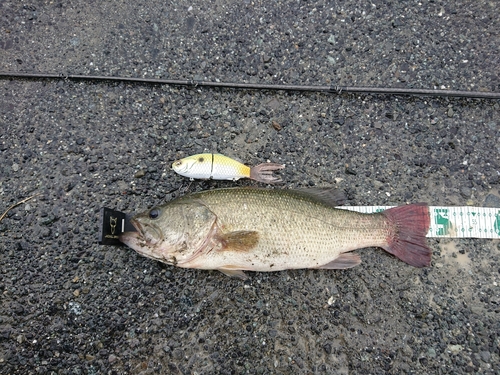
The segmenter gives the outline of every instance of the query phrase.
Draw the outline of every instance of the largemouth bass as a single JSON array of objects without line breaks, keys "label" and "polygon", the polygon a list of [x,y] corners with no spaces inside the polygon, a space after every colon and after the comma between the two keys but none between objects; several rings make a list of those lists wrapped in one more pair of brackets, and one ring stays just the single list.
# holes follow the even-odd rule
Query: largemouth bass
[{"label": "largemouth bass", "polygon": [[230,180],[236,181],[241,178],[248,178],[265,183],[274,183],[281,182],[280,178],[273,175],[273,171],[279,170],[285,167],[283,164],[271,163],[263,163],[253,167],[247,166],[235,160],[220,154],[215,154],[208,153],[194,155],[175,161],[172,165],[172,169],[177,173],[183,176],[193,179],[203,179]]},{"label": "largemouth bass", "polygon": [[425,241],[430,222],[427,204],[420,203],[396,207],[377,214],[364,214],[335,208],[338,203],[336,192],[331,189],[312,189],[290,190],[243,188],[230,188],[204,191],[187,195],[151,209],[134,217],[131,222],[138,231],[122,233],[121,241],[144,256],[175,266],[220,271],[230,276],[245,278],[244,270],[263,272],[305,268],[328,269],[345,269],[359,265],[362,259],[351,250],[368,247],[380,247],[412,266],[421,267],[430,265],[431,251]]}]

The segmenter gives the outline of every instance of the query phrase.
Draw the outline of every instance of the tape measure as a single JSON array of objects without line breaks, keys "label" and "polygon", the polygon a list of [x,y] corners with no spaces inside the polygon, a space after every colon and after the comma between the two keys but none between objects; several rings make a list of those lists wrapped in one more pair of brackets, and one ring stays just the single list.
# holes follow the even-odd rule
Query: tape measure
[{"label": "tape measure", "polygon": [[[474,207],[469,207],[429,206],[429,210],[431,222],[430,228],[427,237],[438,238],[471,238],[494,239],[500,239],[500,208]],[[374,213],[383,211],[395,206],[343,206],[338,208],[364,213]]]}]

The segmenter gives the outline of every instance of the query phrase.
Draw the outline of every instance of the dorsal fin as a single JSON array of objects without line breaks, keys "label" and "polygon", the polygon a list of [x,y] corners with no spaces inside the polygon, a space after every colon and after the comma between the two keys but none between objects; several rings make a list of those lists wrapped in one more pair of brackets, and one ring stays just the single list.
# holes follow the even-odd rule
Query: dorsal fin
[{"label": "dorsal fin", "polygon": [[329,187],[311,187],[309,188],[303,188],[293,189],[293,191],[306,196],[316,201],[318,201],[326,205],[333,207],[339,206],[345,204],[346,196],[343,190],[337,188]]}]

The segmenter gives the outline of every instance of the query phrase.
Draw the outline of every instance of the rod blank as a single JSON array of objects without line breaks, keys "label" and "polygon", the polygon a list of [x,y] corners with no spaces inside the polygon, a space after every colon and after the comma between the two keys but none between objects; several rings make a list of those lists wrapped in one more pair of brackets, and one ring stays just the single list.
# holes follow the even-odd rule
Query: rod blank
[{"label": "rod blank", "polygon": [[79,81],[100,81],[131,82],[149,84],[172,85],[179,86],[221,88],[259,90],[310,92],[322,92],[338,94],[345,93],[373,94],[396,95],[422,96],[443,97],[453,97],[487,99],[500,99],[500,93],[494,92],[470,91],[430,89],[397,88],[375,87],[338,86],[332,85],[328,86],[263,84],[253,83],[216,82],[206,81],[165,79],[122,77],[82,75],[68,75],[48,73],[18,73],[0,72],[0,78],[7,79],[53,79]]}]

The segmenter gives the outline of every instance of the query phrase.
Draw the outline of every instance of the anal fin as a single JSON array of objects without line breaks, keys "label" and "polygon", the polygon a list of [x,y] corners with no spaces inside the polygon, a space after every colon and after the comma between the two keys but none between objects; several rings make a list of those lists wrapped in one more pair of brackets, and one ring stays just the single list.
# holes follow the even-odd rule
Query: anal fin
[{"label": "anal fin", "polygon": [[317,267],[319,269],[345,269],[354,267],[360,264],[361,260],[358,254],[352,253],[344,253],[332,261],[324,265]]},{"label": "anal fin", "polygon": [[218,269],[218,271],[219,271],[227,276],[242,279],[240,280],[244,280],[248,279],[248,276],[241,270],[223,269],[222,269]]}]

